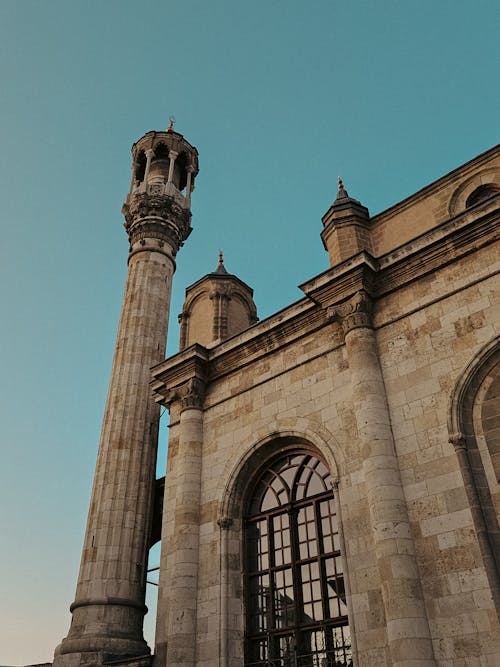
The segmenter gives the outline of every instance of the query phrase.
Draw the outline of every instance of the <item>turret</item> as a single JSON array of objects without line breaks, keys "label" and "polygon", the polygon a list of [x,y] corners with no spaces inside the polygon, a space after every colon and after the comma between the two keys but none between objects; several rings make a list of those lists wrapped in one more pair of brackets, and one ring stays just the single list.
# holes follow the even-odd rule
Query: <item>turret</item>
[{"label": "turret", "polygon": [[180,346],[181,350],[195,343],[207,346],[224,340],[242,331],[257,321],[256,307],[253,298],[253,290],[235,275],[228,273],[224,265],[222,251],[220,251],[218,265],[214,272],[208,274],[187,288],[182,312],[179,316],[180,328]]},{"label": "turret", "polygon": [[329,254],[330,266],[334,266],[364,250],[371,252],[371,242],[369,225],[370,221],[368,209],[357,200],[350,197],[345,188],[342,180],[339,176],[338,183],[338,193],[334,202],[322,219],[324,227],[321,236],[324,246]]}]

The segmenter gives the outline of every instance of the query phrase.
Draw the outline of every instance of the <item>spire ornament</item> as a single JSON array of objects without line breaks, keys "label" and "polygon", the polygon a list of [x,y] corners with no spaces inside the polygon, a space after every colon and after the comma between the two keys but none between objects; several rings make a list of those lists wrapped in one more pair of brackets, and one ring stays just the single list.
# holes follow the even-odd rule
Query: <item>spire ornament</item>
[{"label": "spire ornament", "polygon": [[338,190],[336,200],[340,199],[349,198],[349,196],[345,188],[344,183],[341,177],[339,175],[338,177]]}]

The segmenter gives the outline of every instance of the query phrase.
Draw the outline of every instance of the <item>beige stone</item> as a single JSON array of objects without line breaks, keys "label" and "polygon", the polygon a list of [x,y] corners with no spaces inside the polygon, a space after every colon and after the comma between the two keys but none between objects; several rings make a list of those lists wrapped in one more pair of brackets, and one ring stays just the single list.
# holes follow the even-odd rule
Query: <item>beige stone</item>
[{"label": "beige stone", "polygon": [[[148,237],[130,262],[128,287],[138,298],[125,297],[121,329],[132,332],[130,353],[119,344],[109,394],[115,397],[115,375],[125,392],[120,408],[108,403],[103,429],[118,433],[117,446],[99,455],[89,527],[99,515],[93,535],[105,546],[96,552],[87,544],[78,585],[103,596],[113,593],[115,571],[120,573],[119,586],[143,601],[143,580],[132,586],[135,572],[123,549],[150,529],[152,507],[145,494],[131,501],[131,474],[145,479],[154,467],[145,447],[143,412],[149,410],[150,382],[155,400],[170,409],[169,449],[162,508],[157,492],[152,533],[162,540],[154,667],[240,667],[250,663],[248,646],[259,634],[248,621],[250,604],[248,541],[251,529],[249,500],[258,479],[281,456],[313,455],[330,473],[338,531],[332,540],[332,552],[342,570],[345,602],[335,624],[350,628],[352,657],[356,665],[495,665],[500,662],[499,463],[500,379],[499,245],[500,151],[497,146],[374,217],[342,187],[324,219],[323,241],[332,267],[301,286],[305,298],[257,324],[250,288],[228,273],[210,274],[188,288],[181,321],[181,352],[165,361],[147,351],[167,325],[151,321],[154,335],[146,336],[150,314],[168,303],[172,269]],[[128,610],[100,623],[104,645],[120,627],[140,628],[139,612]],[[295,570],[296,588],[285,596],[260,583],[260,594],[268,596],[272,636],[279,617],[271,607],[296,598],[298,575],[309,561]],[[295,620],[289,630],[298,651],[304,651],[304,628]],[[79,666],[82,653],[71,649],[57,657],[59,664]],[[131,653],[115,647],[107,653],[125,660]],[[172,187],[181,186],[184,176],[174,168]],[[310,618],[327,637],[329,623]],[[322,575],[325,591],[340,584]],[[299,606],[294,618],[305,617],[305,608]],[[267,575],[279,576],[281,564]],[[166,184],[162,196],[174,196]],[[161,164],[151,172],[157,179]]]}]

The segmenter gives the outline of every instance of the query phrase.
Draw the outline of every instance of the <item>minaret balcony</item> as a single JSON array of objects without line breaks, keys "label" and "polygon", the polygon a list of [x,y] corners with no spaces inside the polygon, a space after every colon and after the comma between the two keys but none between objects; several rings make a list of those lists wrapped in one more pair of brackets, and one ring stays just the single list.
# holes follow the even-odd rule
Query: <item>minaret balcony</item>
[{"label": "minaret balcony", "polygon": [[166,196],[174,200],[177,204],[183,208],[189,209],[190,204],[187,198],[177,189],[173,183],[169,182],[151,182],[141,182],[132,192],[127,195],[126,200],[126,204],[130,204],[131,202],[137,194],[147,194],[154,197]]}]

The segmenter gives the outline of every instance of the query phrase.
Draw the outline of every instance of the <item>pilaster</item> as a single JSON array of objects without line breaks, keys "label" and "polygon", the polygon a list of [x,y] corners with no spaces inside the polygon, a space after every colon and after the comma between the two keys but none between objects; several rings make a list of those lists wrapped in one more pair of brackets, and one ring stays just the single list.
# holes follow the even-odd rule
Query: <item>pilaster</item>
[{"label": "pilaster", "polygon": [[174,486],[165,496],[163,537],[160,569],[158,622],[156,642],[156,667],[194,667],[196,663],[196,639],[199,548],[199,527],[202,465],[203,461],[203,408],[205,393],[207,353],[201,346],[194,346],[179,355],[182,359],[178,364],[166,362],[153,371],[153,388],[156,400],[180,416],[175,426],[175,445],[169,448],[169,468],[171,474],[166,483]]},{"label": "pilaster", "polygon": [[367,493],[375,552],[385,608],[387,635],[393,665],[435,665],[433,650],[408,515],[392,433],[385,389],[372,322],[373,302],[365,290],[359,290],[350,299],[329,309],[329,315],[342,323],[351,377],[352,398],[363,461],[363,470]]}]

